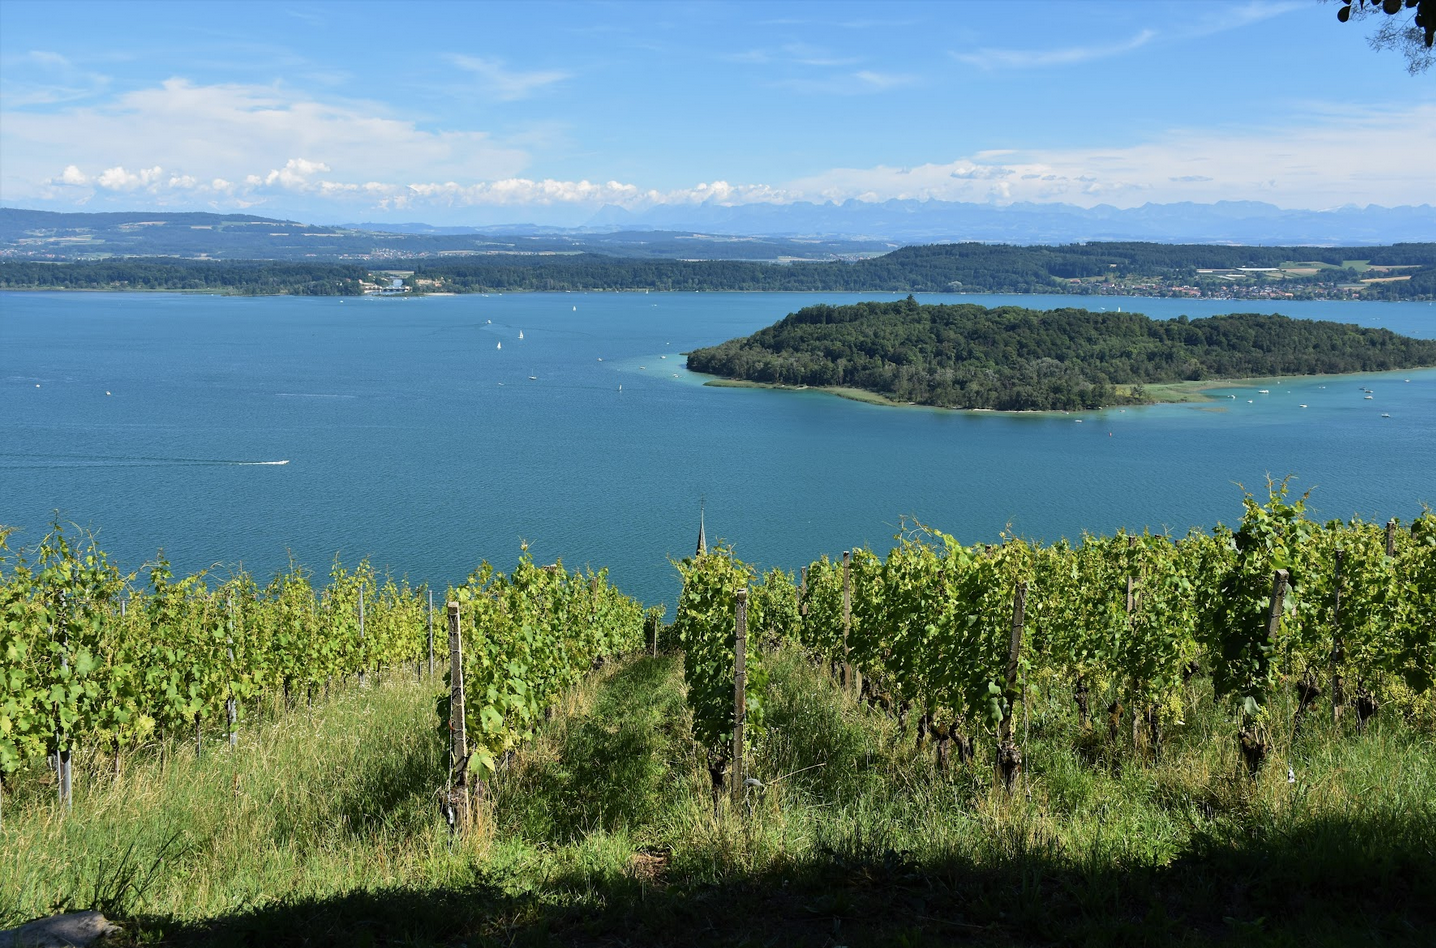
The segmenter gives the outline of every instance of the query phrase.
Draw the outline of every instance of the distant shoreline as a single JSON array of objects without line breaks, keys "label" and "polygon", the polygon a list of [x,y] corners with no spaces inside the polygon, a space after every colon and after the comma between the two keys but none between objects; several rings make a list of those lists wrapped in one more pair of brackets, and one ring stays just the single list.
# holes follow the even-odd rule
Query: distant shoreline
[{"label": "distant shoreline", "polygon": [[[617,287],[571,289],[542,289],[520,288],[473,290],[410,291],[402,294],[344,293],[316,294],[275,292],[265,293],[238,291],[227,287],[191,288],[101,286],[0,286],[0,292],[31,293],[139,293],[226,296],[254,298],[283,297],[334,298],[405,298],[545,294],[659,294],[666,295],[723,294],[738,295],[756,293],[775,295],[811,296],[828,293],[843,295],[871,294],[881,296],[917,295],[926,297],[959,298],[972,296],[1059,297],[1080,300],[1138,299],[1145,300],[1179,300],[1195,302],[1227,302],[1236,305],[1272,305],[1315,302],[1344,303],[1416,303],[1433,301],[1419,297],[1404,299],[1374,299],[1357,296],[1266,297],[1262,296],[1186,296],[1136,293],[1075,293],[1052,287],[1044,287],[1040,291],[990,290],[955,291],[889,290],[732,289],[720,288],[696,290]],[[1090,305],[1073,303],[1072,308],[1093,309]]]}]

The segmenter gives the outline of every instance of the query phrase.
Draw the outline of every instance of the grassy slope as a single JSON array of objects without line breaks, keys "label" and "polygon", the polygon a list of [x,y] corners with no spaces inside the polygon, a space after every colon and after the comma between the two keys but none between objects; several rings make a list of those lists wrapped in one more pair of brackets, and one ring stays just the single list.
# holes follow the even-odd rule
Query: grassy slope
[{"label": "grassy slope", "polygon": [[798,655],[773,659],[768,735],[751,770],[769,784],[746,821],[713,811],[702,764],[690,743],[679,662],[639,659],[609,667],[566,701],[542,734],[495,783],[481,832],[451,849],[434,802],[444,765],[432,732],[434,686],[399,683],[344,694],[322,711],[291,713],[247,738],[235,753],[220,747],[197,763],[190,750],[128,761],[121,778],[82,782],[73,813],[60,819],[34,786],[8,802],[0,852],[0,925],[59,908],[97,906],[127,919],[133,940],[169,944],[799,944],[803,945],[1080,944],[1429,944],[1436,927],[1436,755],[1429,733],[1380,716],[1362,737],[1315,724],[1295,747],[1279,738],[1272,766],[1255,785],[1238,776],[1230,727],[1194,687],[1187,726],[1172,725],[1162,764],[1138,763],[1120,741],[1078,736],[1060,687],[1046,700],[1037,689],[1024,733],[1029,772],[1024,792],[1010,800],[992,793],[986,765],[935,770],[930,750],[918,755],[891,719],[857,706]]}]

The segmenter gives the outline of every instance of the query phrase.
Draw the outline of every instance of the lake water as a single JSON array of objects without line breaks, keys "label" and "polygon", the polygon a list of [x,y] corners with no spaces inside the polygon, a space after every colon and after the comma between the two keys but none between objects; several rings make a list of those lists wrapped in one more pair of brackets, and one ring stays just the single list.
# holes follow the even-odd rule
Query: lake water
[{"label": "lake water", "polygon": [[[507,570],[526,539],[538,561],[607,567],[620,587],[650,602],[675,600],[678,583],[668,559],[692,553],[703,498],[709,542],[725,537],[745,560],[788,568],[859,544],[885,550],[906,516],[972,541],[990,541],[1005,529],[1043,540],[1148,527],[1179,532],[1241,517],[1239,482],[1260,491],[1267,475],[1294,474],[1320,517],[1411,518],[1436,500],[1436,370],[1256,384],[1214,404],[1027,416],[874,407],[818,393],[716,388],[684,370],[681,352],[753,331],[810,302],[886,298],[870,294],[548,294],[371,299],[233,298],[159,294],[0,293],[0,523],[22,527],[11,545],[38,541],[53,513],[99,532],[100,544],[127,569],[136,569],[163,547],[178,573],[241,564],[263,580],[293,559],[323,575],[337,554],[350,566],[364,556],[415,582],[457,583],[484,558]],[[1257,303],[1069,297],[929,296],[922,301],[1121,308],[1162,318],[1255,310],[1387,327],[1412,336],[1436,337],[1436,308],[1424,303]]]}]

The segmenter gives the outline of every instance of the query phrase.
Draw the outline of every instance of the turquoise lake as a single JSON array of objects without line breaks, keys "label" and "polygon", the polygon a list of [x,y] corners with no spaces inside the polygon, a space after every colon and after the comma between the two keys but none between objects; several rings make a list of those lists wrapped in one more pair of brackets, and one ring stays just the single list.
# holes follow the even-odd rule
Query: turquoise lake
[{"label": "turquoise lake", "polygon": [[[178,573],[243,566],[262,580],[295,561],[323,576],[337,555],[349,566],[364,556],[413,582],[458,583],[483,559],[510,569],[526,539],[537,561],[607,567],[620,588],[650,602],[675,600],[678,582],[668,559],[692,553],[703,498],[709,542],[726,538],[746,561],[792,568],[863,543],[885,551],[906,516],[954,534],[963,542],[992,541],[1004,530],[1046,541],[1125,529],[1181,532],[1240,519],[1241,489],[1264,491],[1266,477],[1294,474],[1316,517],[1410,520],[1436,499],[1436,370],[1261,383],[1223,391],[1215,403],[1052,415],[1010,415],[875,407],[818,393],[706,387],[683,367],[682,351],[747,334],[809,303],[893,297],[870,294],[546,294],[373,299],[234,298],[160,294],[0,293],[0,523],[19,527],[11,546],[37,542],[54,515],[97,531],[100,545],[126,570],[138,569],[162,547]],[[922,296],[921,301],[1124,309],[1162,318],[1254,310],[1386,327],[1408,335],[1436,338],[1436,308],[1426,303],[1281,303],[1021,296]]]}]

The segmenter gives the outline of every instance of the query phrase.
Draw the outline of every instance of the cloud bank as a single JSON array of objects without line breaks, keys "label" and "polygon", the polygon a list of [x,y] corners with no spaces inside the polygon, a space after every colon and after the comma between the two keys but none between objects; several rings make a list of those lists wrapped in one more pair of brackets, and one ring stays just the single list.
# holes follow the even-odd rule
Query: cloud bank
[{"label": "cloud bank", "polygon": [[[49,112],[10,108],[0,115],[0,148],[7,157],[0,180],[0,202],[242,210],[260,205],[317,219],[341,219],[368,212],[463,217],[468,210],[503,209],[508,220],[523,219],[526,210],[566,209],[575,223],[607,204],[638,211],[660,205],[919,200],[1137,205],[1155,202],[1255,199],[1286,207],[1325,208],[1349,203],[1398,205],[1429,202],[1431,194],[1410,194],[1410,176],[1399,169],[1424,166],[1436,151],[1436,104],[1354,109],[1319,104],[1280,127],[1235,128],[1220,132],[1175,128],[1151,140],[1115,148],[1012,148],[941,157],[917,166],[838,168],[776,183],[711,181],[676,188],[613,180],[566,179],[533,173],[535,160],[525,148],[480,131],[433,129],[368,102],[322,102],[279,87],[232,84],[200,85],[178,78],[116,97],[105,106],[72,106]],[[502,65],[474,59],[468,68],[505,95],[522,96],[565,78],[559,73],[509,73]],[[900,84],[906,77],[873,73],[860,75],[871,86]]]}]

